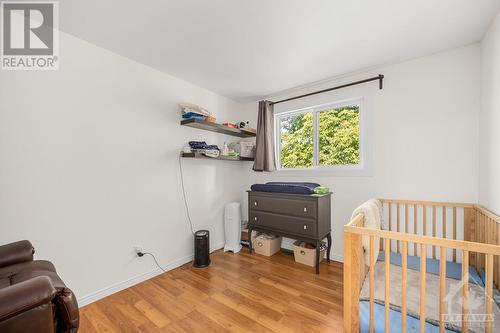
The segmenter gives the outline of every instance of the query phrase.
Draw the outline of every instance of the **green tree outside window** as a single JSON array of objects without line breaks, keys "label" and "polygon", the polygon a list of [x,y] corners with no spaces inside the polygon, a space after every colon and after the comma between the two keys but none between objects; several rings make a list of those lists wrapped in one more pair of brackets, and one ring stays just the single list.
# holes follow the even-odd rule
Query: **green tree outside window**
[{"label": "green tree outside window", "polygon": [[[318,130],[319,134],[318,161],[320,166],[353,165],[359,164],[360,160],[360,151],[359,130],[360,126],[359,105],[350,105],[318,112]],[[306,168],[314,166],[314,115],[312,111],[304,113],[292,115],[280,118],[280,137],[281,143],[280,160],[282,168]]]}]

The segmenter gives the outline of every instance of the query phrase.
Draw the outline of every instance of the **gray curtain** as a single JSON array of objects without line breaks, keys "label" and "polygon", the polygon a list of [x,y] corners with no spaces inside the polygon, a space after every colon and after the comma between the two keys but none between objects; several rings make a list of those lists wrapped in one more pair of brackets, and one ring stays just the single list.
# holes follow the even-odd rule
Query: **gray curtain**
[{"label": "gray curtain", "polygon": [[274,131],[274,117],[273,106],[270,101],[260,101],[258,109],[258,118],[256,140],[256,144],[255,159],[253,169],[255,171],[274,171],[275,169]]}]

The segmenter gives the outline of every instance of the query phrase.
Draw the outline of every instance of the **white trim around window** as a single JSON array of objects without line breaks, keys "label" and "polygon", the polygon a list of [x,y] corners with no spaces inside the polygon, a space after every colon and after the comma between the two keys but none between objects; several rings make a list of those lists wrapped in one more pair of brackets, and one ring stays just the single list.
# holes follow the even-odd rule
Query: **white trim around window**
[{"label": "white trim around window", "polygon": [[[370,120],[363,97],[349,99],[298,109],[280,112],[275,112],[275,142],[276,172],[282,175],[287,175],[294,176],[301,175],[310,177],[315,175],[324,176],[356,176],[367,177],[372,176],[372,153],[368,146],[368,137],[371,137]],[[346,165],[324,166],[319,166],[319,112],[351,105],[359,105],[359,146],[360,162],[355,165]],[[313,133],[314,150],[313,155],[313,166],[306,168],[281,168],[280,154],[281,150],[281,119],[295,114],[309,113],[307,112],[313,112],[313,122],[314,126]]]}]

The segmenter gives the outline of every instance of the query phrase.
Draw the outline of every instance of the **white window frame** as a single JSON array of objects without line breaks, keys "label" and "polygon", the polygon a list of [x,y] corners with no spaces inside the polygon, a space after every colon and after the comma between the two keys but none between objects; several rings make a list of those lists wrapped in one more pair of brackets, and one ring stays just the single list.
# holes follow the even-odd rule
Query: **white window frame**
[{"label": "white window frame", "polygon": [[[310,176],[310,172],[325,173],[337,176],[371,176],[371,171],[369,167],[371,158],[366,145],[367,128],[366,124],[367,120],[367,114],[364,104],[364,99],[360,97],[349,99],[298,109],[277,113],[274,114],[275,128],[275,150],[276,170],[280,173],[293,175],[300,174],[305,174]],[[332,109],[353,105],[359,105],[359,154],[360,162],[355,165],[343,165],[323,166],[319,165],[319,113],[325,111]],[[313,112],[313,166],[305,168],[282,168],[280,159],[281,151],[281,119],[293,115],[307,113]]]}]

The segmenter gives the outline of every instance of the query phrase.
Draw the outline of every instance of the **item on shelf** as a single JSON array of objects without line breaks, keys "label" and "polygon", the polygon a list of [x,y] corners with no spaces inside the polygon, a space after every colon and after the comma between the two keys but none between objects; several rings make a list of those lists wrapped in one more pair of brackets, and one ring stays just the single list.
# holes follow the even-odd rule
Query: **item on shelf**
[{"label": "item on shelf", "polygon": [[189,146],[190,146],[192,151],[196,151],[213,150],[219,150],[218,146],[216,145],[208,145],[206,142],[202,141],[189,141]]},{"label": "item on shelf", "polygon": [[212,115],[211,115],[207,117],[206,121],[208,122],[215,123],[216,121],[216,117],[215,117]]},{"label": "item on shelf", "polygon": [[206,120],[211,122],[215,122],[215,117],[207,110],[197,105],[192,104],[188,103],[180,103],[179,105],[181,109],[182,117],[184,119],[195,119]]},{"label": "item on shelf", "polygon": [[228,155],[227,156],[236,158],[239,157],[239,153],[235,151],[230,149],[228,152]]},{"label": "item on shelf", "polygon": [[[201,153],[206,156],[209,157],[215,158],[219,157],[220,153],[219,149],[217,145],[208,145],[206,142],[202,141],[191,141],[189,142],[190,152],[196,152]],[[187,149],[184,149],[184,153],[189,153],[185,151]]]},{"label": "item on shelf", "polygon": [[231,123],[226,122],[226,123],[221,124],[227,127],[237,129],[239,128],[237,124]]},{"label": "item on shelf", "polygon": [[181,110],[183,114],[186,113],[190,113],[190,112],[202,115],[207,117],[212,115],[209,111],[197,105],[189,103],[180,103],[178,104],[181,108]]},{"label": "item on shelf", "polygon": [[254,133],[256,133],[256,129],[255,129],[251,127],[250,128],[249,121],[243,121],[238,123],[238,127],[243,130]]},{"label": "item on shelf", "polygon": [[208,157],[215,158],[219,157],[220,153],[220,151],[218,150],[205,150],[203,153],[204,155]]},{"label": "item on shelf", "polygon": [[223,156],[228,156],[229,154],[229,149],[225,141],[224,143],[221,154]]},{"label": "item on shelf", "polygon": [[239,142],[234,142],[229,144],[229,148],[234,150],[234,151],[238,152],[241,157],[252,158],[256,157],[255,156],[255,143],[251,142],[243,141]]},{"label": "item on shelf", "polygon": [[202,115],[192,112],[188,112],[190,113],[184,113],[182,116],[182,118],[187,119],[195,119],[206,120],[207,118],[207,116]]},{"label": "item on shelf", "polygon": [[239,122],[239,125],[238,123],[240,129],[243,129],[249,127],[249,121],[241,121],[243,122]]}]

